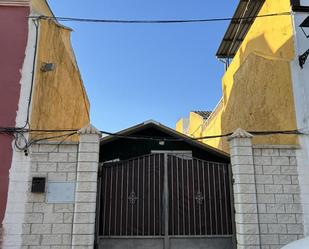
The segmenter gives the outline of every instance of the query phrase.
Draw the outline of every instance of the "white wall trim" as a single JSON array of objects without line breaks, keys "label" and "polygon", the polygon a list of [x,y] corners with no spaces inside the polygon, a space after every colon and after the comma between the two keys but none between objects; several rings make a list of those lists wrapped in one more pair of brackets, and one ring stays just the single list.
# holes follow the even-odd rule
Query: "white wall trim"
[{"label": "white wall trim", "polygon": [[28,6],[30,5],[30,1],[28,0],[20,0],[10,1],[4,0],[0,0],[0,6],[4,5],[5,6]]},{"label": "white wall trim", "polygon": [[300,149],[302,148],[298,145],[261,145],[257,144],[252,146],[254,147],[252,148],[257,149],[267,149],[271,148],[276,149]]},{"label": "white wall trim", "polygon": [[[291,63],[292,83],[294,98],[297,128],[303,132],[307,133],[309,130],[309,86],[308,82],[309,74],[309,61],[308,59],[303,69],[300,68],[298,56],[304,53],[309,47],[309,39],[306,38],[299,26],[302,21],[308,16],[308,13],[296,13],[292,17],[294,29],[294,35],[295,57]],[[309,235],[309,171],[308,163],[309,159],[309,137],[306,135],[299,136],[299,141],[301,149],[296,151],[297,167],[299,178],[299,182],[301,195],[301,199],[304,215],[303,214],[304,232],[305,236]]]}]

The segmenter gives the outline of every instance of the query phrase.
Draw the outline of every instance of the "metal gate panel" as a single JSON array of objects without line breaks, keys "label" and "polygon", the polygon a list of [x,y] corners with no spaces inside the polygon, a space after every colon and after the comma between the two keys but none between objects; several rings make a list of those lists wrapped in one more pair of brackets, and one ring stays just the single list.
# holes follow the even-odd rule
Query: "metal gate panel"
[{"label": "metal gate panel", "polygon": [[102,168],[102,175],[100,209],[99,236],[107,237],[120,236],[126,237],[139,236],[162,236],[162,193],[164,173],[164,154],[154,154],[122,162],[108,163],[104,164]]},{"label": "metal gate panel", "polygon": [[167,249],[192,247],[192,249],[209,248],[223,249],[232,248],[233,228],[231,207],[232,207],[229,165],[227,164],[204,161],[191,156],[165,153],[148,155],[124,161],[104,163],[100,173],[99,184],[100,191],[98,205],[97,234],[101,248],[115,249],[124,247],[138,249],[150,248],[159,249],[163,248]]},{"label": "metal gate panel", "polygon": [[169,199],[169,236],[228,236],[233,234],[232,229],[232,223],[229,179],[228,170],[228,164],[208,162],[193,158],[189,159],[184,159],[174,155],[168,155],[168,165]]}]

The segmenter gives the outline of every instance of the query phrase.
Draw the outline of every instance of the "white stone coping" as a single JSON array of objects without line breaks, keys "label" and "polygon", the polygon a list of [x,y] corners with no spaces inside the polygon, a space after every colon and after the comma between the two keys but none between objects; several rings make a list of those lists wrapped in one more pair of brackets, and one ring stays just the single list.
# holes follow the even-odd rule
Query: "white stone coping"
[{"label": "white stone coping", "polygon": [[34,143],[34,145],[77,145],[80,143],[77,141],[41,141]]},{"label": "white stone coping", "polygon": [[252,145],[253,149],[301,149],[301,146],[299,145],[271,145],[259,144],[256,144]]}]

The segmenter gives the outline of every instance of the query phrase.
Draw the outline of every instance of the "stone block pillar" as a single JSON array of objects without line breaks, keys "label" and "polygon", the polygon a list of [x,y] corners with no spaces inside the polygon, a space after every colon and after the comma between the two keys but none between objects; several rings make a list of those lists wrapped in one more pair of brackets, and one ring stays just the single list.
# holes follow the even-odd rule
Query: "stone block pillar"
[{"label": "stone block pillar", "polygon": [[234,195],[235,215],[236,229],[237,249],[260,249],[260,237],[257,202],[257,195],[255,175],[252,146],[252,135],[241,129],[237,129],[229,138],[232,169],[234,183],[233,184]]},{"label": "stone block pillar", "polygon": [[77,249],[93,249],[94,245],[96,206],[97,184],[99,160],[99,151],[101,134],[97,129],[90,125],[90,126],[84,128],[79,131],[80,139],[78,154],[77,176],[76,187],[75,204],[73,226],[72,248]]}]

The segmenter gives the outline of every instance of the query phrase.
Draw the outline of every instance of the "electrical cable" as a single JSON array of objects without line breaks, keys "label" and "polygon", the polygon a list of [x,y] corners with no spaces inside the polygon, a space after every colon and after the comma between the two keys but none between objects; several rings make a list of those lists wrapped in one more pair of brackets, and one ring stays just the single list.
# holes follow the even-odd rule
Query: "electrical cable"
[{"label": "electrical cable", "polygon": [[26,120],[25,125],[21,128],[25,128],[28,126],[30,127],[29,119],[30,114],[30,110],[32,98],[33,90],[35,75],[36,65],[36,61],[38,45],[39,27],[39,23],[38,19],[34,19],[33,21],[36,28],[36,33],[34,49],[34,55],[32,69],[32,74],[30,90],[28,104],[27,109]]},{"label": "electrical cable", "polygon": [[[40,141],[64,137],[65,139],[76,134],[79,129],[46,130],[31,130],[30,127],[29,120],[31,101],[33,89],[35,69],[35,65],[37,53],[39,22],[34,22],[41,19],[64,21],[85,22],[98,23],[111,23],[134,24],[162,24],[185,23],[200,23],[209,22],[232,21],[250,20],[254,18],[274,17],[275,16],[291,15],[291,12],[282,12],[280,13],[276,13],[252,16],[245,17],[244,15],[238,18],[217,18],[199,19],[177,20],[124,20],[94,19],[67,17],[59,17],[37,16],[29,16],[28,18],[33,20],[36,27],[36,33],[34,57],[32,77],[29,100],[27,110],[27,117],[25,125],[22,127],[0,127],[0,134],[10,135],[15,137],[15,147],[21,150],[25,150],[34,143],[36,143]],[[136,136],[124,135],[103,131],[100,133],[111,136],[130,139],[139,140],[171,141],[182,141],[185,139],[176,139],[165,137],[158,137]],[[281,134],[286,135],[306,135],[298,130],[292,130],[288,131],[249,131],[252,135],[261,136]],[[27,133],[45,134],[54,132],[61,133],[69,133],[55,136],[43,137],[39,139],[33,139],[29,142],[24,134]],[[232,135],[232,133],[225,134],[192,138],[192,140],[199,140],[228,137]],[[29,125],[29,129],[25,128]]]},{"label": "electrical cable", "polygon": [[[26,152],[29,147],[34,144],[41,141],[60,138],[64,138],[65,140],[72,136],[76,134],[79,129],[70,129],[48,130],[33,130],[21,128],[4,127],[0,127],[0,134],[13,135],[15,139],[14,145],[18,150]],[[138,136],[126,135],[104,131],[100,131],[101,133],[114,137],[126,139],[137,140],[161,141],[170,142],[175,142],[184,141],[187,139],[185,138],[157,137],[149,136]],[[298,130],[275,130],[273,131],[249,131],[247,132],[255,136],[283,135],[309,135]],[[195,138],[187,137],[193,141],[197,141],[209,139],[222,138],[229,137],[234,133],[226,133],[226,134],[207,136],[199,137]],[[24,133],[41,134],[43,137],[35,139],[31,139],[30,141],[25,137]],[[53,136],[43,136],[45,134],[51,135],[53,133],[64,133],[64,134]]]},{"label": "electrical cable", "polygon": [[74,135],[78,133],[75,132],[72,132],[72,133],[61,135],[46,137],[38,139],[31,140],[28,144],[28,146],[30,146],[38,142],[47,140],[59,138],[63,138],[64,136],[64,140],[65,140]]},{"label": "electrical cable", "polygon": [[278,13],[275,13],[260,15],[244,17],[234,18],[235,17],[219,18],[196,19],[178,20],[132,20],[110,19],[98,19],[84,18],[68,17],[52,16],[54,17],[46,16],[30,16],[27,18],[34,19],[50,19],[60,21],[86,22],[95,23],[113,23],[118,24],[116,23],[123,24],[162,24],[185,23],[196,23],[211,22],[230,21],[249,20],[255,18],[273,17],[276,16],[289,15],[293,14],[290,12],[282,12]]},{"label": "electrical cable", "polygon": [[[116,137],[123,138],[141,140],[147,140],[166,141],[182,141],[185,139],[175,139],[160,137],[152,137],[123,135],[120,134],[101,131],[102,134],[104,134]],[[281,131],[249,131],[247,132],[255,136],[279,135],[305,135],[307,134],[301,132],[298,130],[285,130]],[[190,139],[195,140],[201,140],[218,138],[222,138],[231,136],[234,133],[229,133],[225,134],[217,135],[198,137],[194,138],[190,137]]]}]

